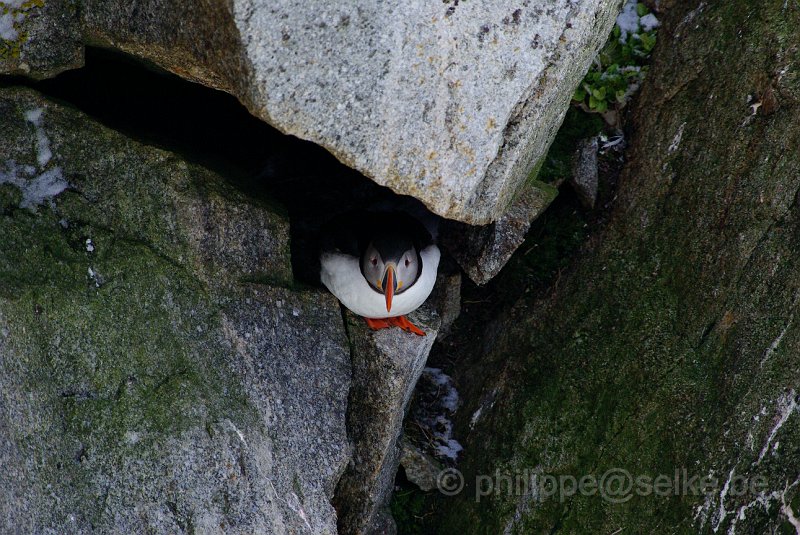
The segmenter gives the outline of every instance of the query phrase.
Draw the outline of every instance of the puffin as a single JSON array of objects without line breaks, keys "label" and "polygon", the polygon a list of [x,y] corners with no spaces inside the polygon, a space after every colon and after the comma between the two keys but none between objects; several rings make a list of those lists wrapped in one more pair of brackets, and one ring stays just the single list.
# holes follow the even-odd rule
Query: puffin
[{"label": "puffin", "polygon": [[360,211],[341,216],[329,222],[323,235],[320,256],[320,281],[347,309],[364,318],[371,329],[376,330],[396,326],[407,332],[425,337],[425,332],[408,320],[406,315],[421,306],[429,296],[436,280],[440,256],[440,251],[435,242],[435,229],[430,230],[417,219],[406,212],[398,211],[378,212]]}]

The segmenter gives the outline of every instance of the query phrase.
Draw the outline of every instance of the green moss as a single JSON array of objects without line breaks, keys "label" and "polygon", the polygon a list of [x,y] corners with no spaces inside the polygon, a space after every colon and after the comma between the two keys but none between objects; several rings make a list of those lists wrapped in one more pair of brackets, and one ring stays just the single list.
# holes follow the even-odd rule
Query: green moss
[{"label": "green moss", "polygon": [[0,40],[0,62],[9,62],[19,58],[21,51],[21,44],[26,37],[23,34],[18,40],[12,41]]},{"label": "green moss", "polygon": [[[64,422],[59,438],[66,444],[80,444],[82,449],[111,462],[124,458],[127,447],[137,447],[137,456],[159,458],[164,438],[226,418],[245,428],[256,426],[259,418],[238,384],[227,376],[222,343],[211,334],[220,330],[220,314],[201,283],[144,244],[118,238],[95,227],[92,233],[96,253],[88,253],[80,229],[64,229],[49,208],[35,214],[23,209],[0,217],[0,235],[4,236],[0,256],[0,302],[15,344],[14,354],[25,355],[26,390],[45,396],[58,421]],[[49,478],[72,478],[79,486],[85,475],[79,465],[69,464],[61,470],[47,473]],[[51,465],[64,465],[59,457]]]},{"label": "green moss", "polygon": [[[636,90],[644,78],[648,68],[649,57],[656,43],[656,28],[646,32],[637,22],[638,31],[626,39],[624,43],[620,42],[621,32],[619,25],[615,25],[606,44],[599,53],[593,64],[574,94],[573,102],[593,112],[603,113],[611,109],[619,109],[626,104],[632,92]],[[637,3],[636,10],[638,16],[642,17],[651,13],[644,3]]]},{"label": "green moss", "polygon": [[299,499],[301,503],[304,501],[304,494],[300,480],[298,474],[294,474],[292,481],[292,487],[296,495]]},{"label": "green moss", "polygon": [[[454,498],[431,497],[431,509],[441,510],[425,523],[429,533],[499,533],[512,526],[511,532],[609,533],[620,529],[632,533],[689,533],[713,531],[710,516],[704,524],[696,513],[707,502],[713,515],[722,504],[728,513],[718,531],[727,531],[741,508],[754,503],[738,521],[736,532],[770,532],[785,528],[778,498],[797,477],[800,425],[793,419],[779,431],[780,449],[757,460],[778,418],[780,400],[796,394],[797,357],[800,341],[795,323],[800,225],[797,206],[798,162],[783,155],[800,141],[798,109],[782,86],[777,108],[754,116],[744,103],[773,84],[763,73],[778,72],[792,61],[772,55],[787,17],[797,28],[800,12],[739,0],[696,12],[697,23],[681,31],[680,38],[661,49],[641,93],[635,114],[635,130],[614,213],[605,229],[545,294],[519,298],[499,329],[488,330],[476,368],[461,369],[465,393],[482,381],[476,400],[496,391],[495,403],[474,428],[468,424],[474,405],[458,411],[455,435],[466,448],[460,468],[469,484],[477,475],[510,474],[533,468],[544,474],[600,477],[610,469],[624,469],[633,476],[670,475],[685,468],[689,477],[713,474],[722,480],[709,496],[684,491],[666,496],[633,494],[625,503],[614,503],[595,494],[531,502],[525,495],[493,495],[477,503],[469,490]],[[719,498],[723,483],[732,470],[739,476],[767,478],[767,492]],[[536,255],[549,272],[559,267],[558,241],[558,223],[541,232],[557,236]],[[670,12],[677,25],[696,4]],[[704,113],[698,113],[698,99],[715,103]],[[797,487],[788,489],[786,499],[797,502]],[[751,14],[747,28],[741,27],[741,13]],[[667,151],[681,130],[680,146]],[[724,102],[715,100],[722,90],[728,96]],[[665,31],[667,41],[678,34]]]},{"label": "green moss", "polygon": [[397,526],[397,531],[398,535],[421,535],[429,532],[425,530],[424,517],[431,513],[428,509],[429,505],[426,501],[428,494],[408,483],[400,490],[394,491],[390,504],[390,510]]},{"label": "green moss", "polygon": [[18,187],[8,184],[0,184],[0,211],[5,212],[17,207],[22,202],[22,194]]}]

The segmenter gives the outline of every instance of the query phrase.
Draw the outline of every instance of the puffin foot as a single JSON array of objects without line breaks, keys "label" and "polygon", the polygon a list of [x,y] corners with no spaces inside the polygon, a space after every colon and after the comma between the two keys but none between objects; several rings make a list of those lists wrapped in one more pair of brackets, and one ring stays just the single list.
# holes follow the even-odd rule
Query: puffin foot
[{"label": "puffin foot", "polygon": [[378,330],[391,327],[388,319],[382,319],[364,318],[368,326],[373,330]]},{"label": "puffin foot", "polygon": [[368,326],[373,330],[378,330],[394,326],[398,327],[407,332],[420,336],[426,336],[426,333],[412,323],[404,316],[397,317],[394,317],[378,319],[372,318],[364,318]]},{"label": "puffin foot", "polygon": [[405,315],[396,317],[387,318],[389,324],[398,327],[407,332],[412,333],[419,336],[426,336],[426,333],[409,321]]}]

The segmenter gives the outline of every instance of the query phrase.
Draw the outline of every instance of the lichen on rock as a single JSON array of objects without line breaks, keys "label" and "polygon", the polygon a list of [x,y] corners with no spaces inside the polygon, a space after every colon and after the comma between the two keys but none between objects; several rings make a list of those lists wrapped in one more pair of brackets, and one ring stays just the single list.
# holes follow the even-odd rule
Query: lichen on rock
[{"label": "lichen on rock", "polygon": [[63,71],[81,66],[83,62],[83,48],[80,43],[80,33],[77,22],[77,3],[73,0],[4,0],[0,5],[0,73],[24,76],[40,79],[54,76]]}]

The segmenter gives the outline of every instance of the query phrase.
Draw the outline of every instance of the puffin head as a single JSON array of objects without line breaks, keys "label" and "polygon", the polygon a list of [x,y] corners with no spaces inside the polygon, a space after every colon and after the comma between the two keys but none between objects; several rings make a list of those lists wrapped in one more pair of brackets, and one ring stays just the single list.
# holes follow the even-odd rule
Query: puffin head
[{"label": "puffin head", "polygon": [[365,279],[374,290],[385,295],[387,313],[391,312],[392,300],[394,295],[402,293],[412,286],[418,279],[422,270],[422,262],[416,246],[409,237],[398,233],[390,232],[374,238],[368,244],[361,257],[361,270]]}]

